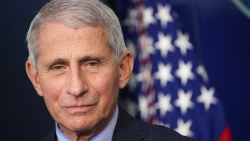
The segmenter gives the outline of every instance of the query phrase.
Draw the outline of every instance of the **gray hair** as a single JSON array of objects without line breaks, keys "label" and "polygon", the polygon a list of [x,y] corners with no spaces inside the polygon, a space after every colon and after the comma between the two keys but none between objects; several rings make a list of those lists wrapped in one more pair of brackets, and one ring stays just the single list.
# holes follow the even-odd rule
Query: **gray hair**
[{"label": "gray hair", "polygon": [[104,25],[106,30],[105,31],[108,36],[108,44],[110,48],[114,53],[117,63],[119,63],[120,58],[120,54],[125,53],[127,49],[125,45],[120,24],[118,19],[112,10],[101,2],[97,0],[52,0],[44,6],[42,8],[32,21],[30,27],[28,31],[26,40],[28,45],[29,55],[28,59],[31,63],[37,70],[37,61],[39,53],[38,36],[40,30],[42,26],[45,22],[55,22],[53,21],[59,22],[67,26],[74,28],[80,28],[85,25],[89,25],[95,27],[99,25]]}]

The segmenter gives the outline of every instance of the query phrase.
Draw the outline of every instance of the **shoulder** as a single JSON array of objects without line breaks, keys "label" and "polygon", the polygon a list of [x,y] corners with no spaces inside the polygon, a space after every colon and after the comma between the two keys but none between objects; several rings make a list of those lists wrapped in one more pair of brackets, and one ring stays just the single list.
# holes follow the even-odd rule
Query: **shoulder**
[{"label": "shoulder", "polygon": [[41,140],[39,141],[56,141],[56,134],[55,127],[52,131]]},{"label": "shoulder", "polygon": [[164,126],[156,125],[147,123],[143,121],[138,120],[130,116],[125,110],[120,107],[119,108],[119,114],[116,127],[115,130],[114,136],[117,138],[130,139],[128,138],[134,139],[135,137],[144,140],[164,141],[168,140],[173,141],[197,141],[197,140],[187,137],[183,136],[177,132],[176,131]]},{"label": "shoulder", "polygon": [[180,140],[185,141],[196,141],[198,140],[188,137],[184,136],[180,134],[174,130],[164,126],[151,124],[141,121],[138,120],[138,121],[141,126],[143,131],[147,138],[151,138],[156,139],[160,141],[170,140],[172,141],[176,141]]}]

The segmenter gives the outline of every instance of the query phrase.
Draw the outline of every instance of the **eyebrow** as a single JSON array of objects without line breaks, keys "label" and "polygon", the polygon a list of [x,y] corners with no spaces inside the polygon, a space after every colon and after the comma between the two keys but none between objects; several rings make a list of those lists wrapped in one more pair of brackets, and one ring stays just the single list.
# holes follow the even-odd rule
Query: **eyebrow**
[{"label": "eyebrow", "polygon": [[79,59],[80,64],[81,63],[91,60],[95,60],[99,62],[102,62],[100,61],[104,58],[103,57],[93,56],[86,56]]},{"label": "eyebrow", "polygon": [[[59,64],[68,64],[69,63],[68,59],[62,58],[57,58],[57,59],[50,61],[47,63],[45,63],[49,65],[46,65],[49,67],[47,68],[52,68],[54,65]],[[95,61],[101,62],[102,59],[103,61],[103,57],[91,56],[85,56],[79,59],[78,60],[79,63],[81,63],[92,60],[97,60]]]},{"label": "eyebrow", "polygon": [[47,65],[49,69],[50,68],[57,64],[65,64],[69,61],[66,59],[62,58],[58,58],[56,59],[48,62],[45,64],[49,64]]}]

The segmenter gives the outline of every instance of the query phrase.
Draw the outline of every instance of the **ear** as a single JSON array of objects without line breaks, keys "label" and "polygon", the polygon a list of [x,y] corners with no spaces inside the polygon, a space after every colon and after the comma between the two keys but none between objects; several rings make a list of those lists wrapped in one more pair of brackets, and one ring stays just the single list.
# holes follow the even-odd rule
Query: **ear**
[{"label": "ear", "polygon": [[41,90],[40,84],[39,82],[38,73],[34,66],[33,66],[29,60],[27,60],[25,65],[26,67],[26,71],[28,76],[37,92],[40,96],[43,96],[43,94]]},{"label": "ear", "polygon": [[119,65],[120,69],[119,68],[120,72],[120,76],[119,87],[120,89],[124,88],[129,80],[130,77],[133,69],[134,63],[134,61],[132,53],[129,51],[127,51],[123,54],[122,59],[120,63],[120,67]]}]

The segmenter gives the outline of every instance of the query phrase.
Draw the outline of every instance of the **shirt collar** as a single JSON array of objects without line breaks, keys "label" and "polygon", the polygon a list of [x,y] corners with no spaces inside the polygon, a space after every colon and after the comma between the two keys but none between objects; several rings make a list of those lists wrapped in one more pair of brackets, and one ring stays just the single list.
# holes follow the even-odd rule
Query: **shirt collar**
[{"label": "shirt collar", "polygon": [[[91,139],[89,140],[92,141],[111,141],[112,139],[113,134],[115,127],[118,117],[119,110],[117,105],[114,115],[108,124],[100,133],[96,135]],[[73,141],[67,137],[59,128],[57,123],[55,123],[56,127],[56,131],[57,141]]]}]

